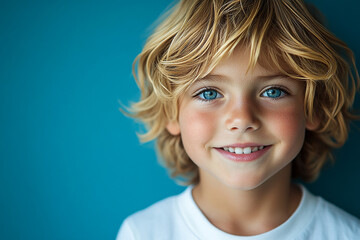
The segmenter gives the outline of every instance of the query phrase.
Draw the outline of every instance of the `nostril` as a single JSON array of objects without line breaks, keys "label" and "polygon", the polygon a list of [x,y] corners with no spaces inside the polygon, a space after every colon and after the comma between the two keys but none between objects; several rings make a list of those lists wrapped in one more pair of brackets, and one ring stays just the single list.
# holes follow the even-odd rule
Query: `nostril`
[{"label": "nostril", "polygon": [[259,127],[260,126],[256,123],[250,123],[249,125],[248,123],[246,127],[244,124],[244,126],[233,124],[232,125],[227,128],[231,131],[243,131],[241,132],[253,131],[257,130]]}]

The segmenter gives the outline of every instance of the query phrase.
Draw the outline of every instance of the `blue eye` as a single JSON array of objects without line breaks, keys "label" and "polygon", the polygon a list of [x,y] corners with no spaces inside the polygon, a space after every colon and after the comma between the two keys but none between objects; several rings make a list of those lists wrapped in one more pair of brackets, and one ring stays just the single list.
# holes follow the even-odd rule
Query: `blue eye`
[{"label": "blue eye", "polygon": [[217,90],[212,89],[208,89],[203,91],[198,94],[198,97],[202,100],[208,101],[216,99],[222,96],[221,95],[221,94],[216,91]]},{"label": "blue eye", "polygon": [[268,97],[274,99],[276,99],[282,97],[287,94],[284,90],[277,88],[270,88],[266,90],[265,91],[262,95],[263,96]]}]

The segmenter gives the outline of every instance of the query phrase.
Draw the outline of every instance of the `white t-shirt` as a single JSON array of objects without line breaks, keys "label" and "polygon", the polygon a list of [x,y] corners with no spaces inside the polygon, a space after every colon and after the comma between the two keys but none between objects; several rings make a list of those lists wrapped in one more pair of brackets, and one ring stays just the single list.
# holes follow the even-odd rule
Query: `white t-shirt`
[{"label": "white t-shirt", "polygon": [[302,192],[302,198],[298,207],[291,217],[285,222],[273,230],[254,236],[235,236],[222,231],[210,223],[200,210],[193,199],[191,192],[193,187],[191,185],[182,193],[176,196],[172,196],[154,204],[146,209],[136,213],[125,219],[121,227],[117,236],[117,240],[131,240],[135,239],[148,240],[245,240],[308,240],[360,240],[360,220],[342,210],[330,203],[319,197],[312,195],[305,187],[301,186]]}]

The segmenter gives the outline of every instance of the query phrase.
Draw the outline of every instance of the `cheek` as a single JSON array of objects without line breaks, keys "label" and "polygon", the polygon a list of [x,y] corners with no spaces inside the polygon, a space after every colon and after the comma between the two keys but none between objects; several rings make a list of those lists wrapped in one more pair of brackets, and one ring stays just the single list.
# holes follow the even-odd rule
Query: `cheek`
[{"label": "cheek", "polygon": [[272,123],[269,127],[271,128],[273,133],[277,135],[282,141],[284,143],[294,151],[294,154],[297,154],[300,150],[303,144],[304,139],[305,135],[305,118],[301,108],[288,107],[290,108],[285,108],[280,112],[274,115],[270,118]]},{"label": "cheek", "polygon": [[290,133],[298,134],[303,133],[304,135],[305,131],[305,127],[306,123],[302,107],[301,109],[294,109],[290,108],[284,115],[284,120],[284,129],[288,132],[291,138],[291,134]]},{"label": "cheek", "polygon": [[190,157],[191,158],[198,152],[199,148],[205,149],[207,145],[213,136],[215,131],[216,122],[215,115],[211,112],[184,108],[185,109],[181,109],[179,117],[179,121],[181,133],[181,136],[185,149]]}]

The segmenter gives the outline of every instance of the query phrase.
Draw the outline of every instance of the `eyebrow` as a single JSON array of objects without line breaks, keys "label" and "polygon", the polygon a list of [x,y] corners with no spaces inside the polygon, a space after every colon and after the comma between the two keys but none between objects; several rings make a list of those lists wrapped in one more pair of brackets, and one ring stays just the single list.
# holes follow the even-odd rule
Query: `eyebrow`
[{"label": "eyebrow", "polygon": [[[223,75],[213,74],[208,74],[208,75],[204,77],[197,80],[196,82],[211,81],[216,81],[214,82],[221,81],[230,81],[228,80],[230,79]],[[283,74],[278,73],[276,74],[270,75],[258,76],[253,80],[256,80],[265,81],[280,78],[289,78],[289,77]]]},{"label": "eyebrow", "polygon": [[283,74],[278,73],[273,75],[258,76],[256,79],[264,81],[269,80],[276,79],[280,79],[278,78],[284,79],[284,78],[288,79],[289,77]]},{"label": "eyebrow", "polygon": [[229,79],[226,76],[222,75],[213,74],[209,74],[204,77],[197,80],[198,81],[221,81],[225,80],[225,81]]}]

